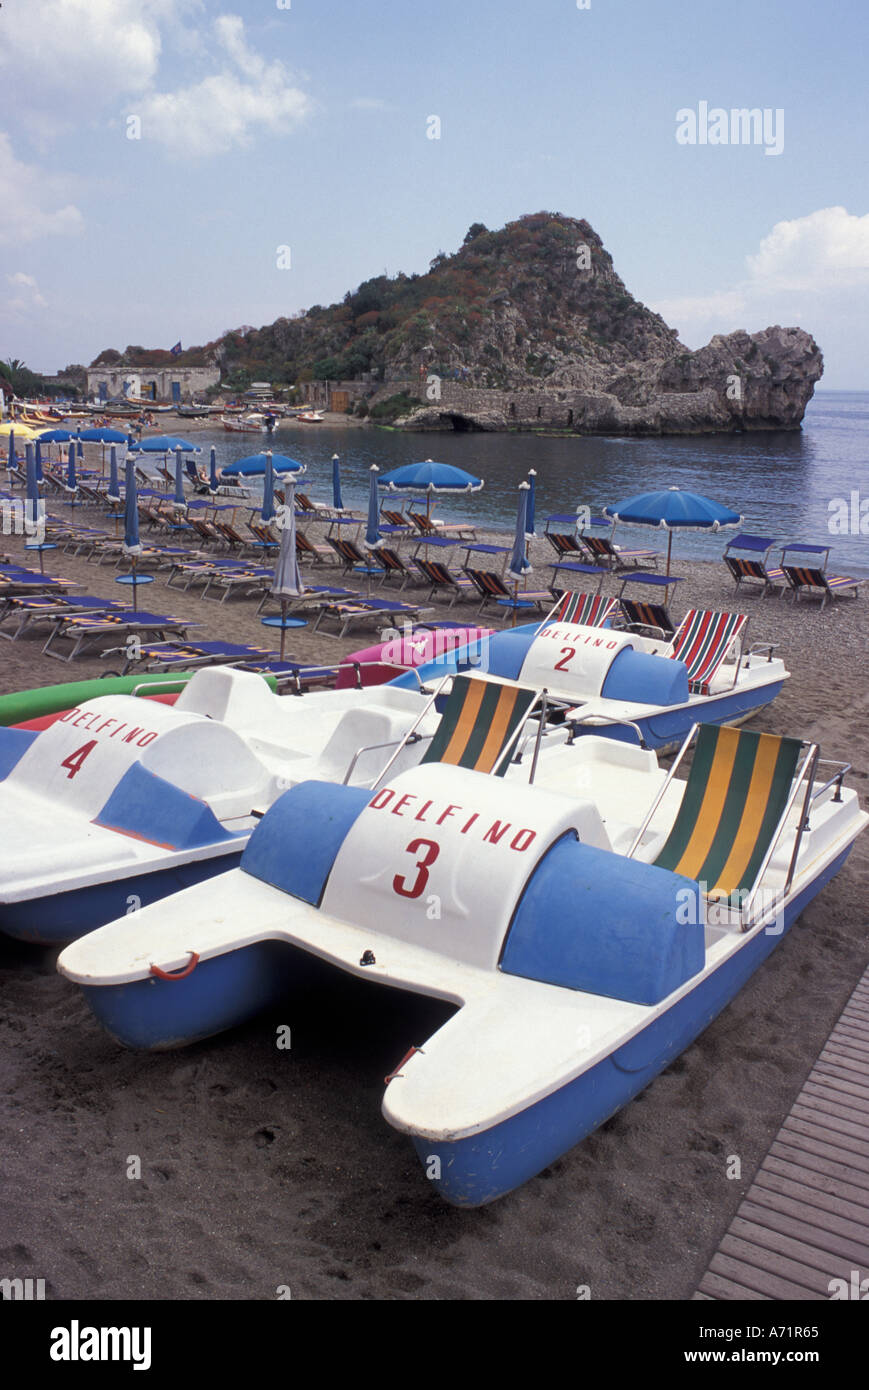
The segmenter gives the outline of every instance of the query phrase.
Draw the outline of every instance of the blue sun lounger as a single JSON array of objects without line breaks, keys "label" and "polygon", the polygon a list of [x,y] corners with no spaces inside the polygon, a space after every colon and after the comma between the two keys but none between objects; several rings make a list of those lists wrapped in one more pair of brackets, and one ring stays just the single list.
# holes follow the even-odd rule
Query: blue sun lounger
[{"label": "blue sun lounger", "polygon": [[357,598],[353,600],[341,601],[322,605],[311,632],[320,630],[324,619],[329,618],[335,619],[340,627],[338,633],[329,633],[324,631],[324,635],[343,637],[354,623],[384,619],[394,625],[401,620],[416,622],[423,612],[431,611],[415,605],[410,605],[394,600]]},{"label": "blue sun lounger", "polygon": [[[761,597],[765,597],[770,590],[782,594],[787,583],[783,568],[769,566],[769,556],[773,548],[779,544],[774,538],[740,534],[727,543],[723,556],[723,560],[735,581],[737,591],[742,583],[758,583],[762,585]],[[733,551],[747,551],[749,555],[735,555]]]},{"label": "blue sun lounger", "polygon": [[[13,641],[17,640],[39,624],[72,615],[116,612],[124,609],[124,603],[87,595],[73,596],[64,596],[60,594],[43,594],[45,595],[13,596],[6,598],[0,613],[0,636]],[[17,618],[17,625],[11,630],[1,630],[7,619]]]},{"label": "blue sun lounger", "polygon": [[[103,637],[119,638],[122,642],[134,635],[162,636],[173,633],[183,637],[190,626],[197,626],[192,621],[131,609],[123,609],[111,613],[71,615],[58,618],[42,651],[53,658],[69,662],[98,644]],[[70,641],[72,645],[68,654],[55,649],[58,642]]]}]

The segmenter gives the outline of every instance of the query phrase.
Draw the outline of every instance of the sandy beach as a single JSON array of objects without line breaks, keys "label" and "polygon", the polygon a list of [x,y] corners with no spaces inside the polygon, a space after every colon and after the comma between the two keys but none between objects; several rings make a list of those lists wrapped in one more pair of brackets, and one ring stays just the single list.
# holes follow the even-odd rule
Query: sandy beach
[{"label": "sandy beach", "polygon": [[[0,1276],[44,1278],[50,1299],[274,1299],[279,1286],[290,1286],[293,1299],[572,1300],[584,1284],[596,1300],[688,1300],[856,981],[869,962],[869,845],[863,836],[844,869],[810,906],[763,967],[710,1028],[633,1103],[535,1180],[489,1208],[459,1212],[431,1192],[409,1142],[389,1128],[380,1113],[384,1075],[449,1012],[446,1006],[324,972],[322,985],[242,1028],[178,1053],[146,1055],[123,1051],[99,1029],[81,995],[55,973],[56,951],[31,949],[0,935],[0,1109],[6,1143],[0,1203]],[[869,792],[869,696],[866,679],[868,593],[827,606],[735,591],[722,564],[680,561],[675,542],[674,570],[685,578],[671,608],[678,617],[692,605],[737,609],[751,615],[750,641],[776,641],[792,675],[780,697],[751,726],[817,740],[823,756],[853,763],[848,784]],[[164,571],[147,590],[147,607],[201,623],[200,636],[267,645],[252,600],[211,601],[165,587]],[[100,675],[110,663],[85,659],[67,667],[40,654],[41,640],[0,643],[0,692]],[[56,551],[45,567],[107,597],[117,596],[113,568]],[[290,653],[303,661],[329,661],[374,639],[362,632],[340,641],[305,630],[291,638]],[[548,578],[549,546],[538,540],[532,550],[537,578]],[[292,1027],[292,1050],[276,1048],[276,1028]],[[472,621],[476,606],[457,604],[447,616]],[[4,536],[1,549],[20,559],[21,540]],[[727,1178],[728,1158],[741,1158],[741,1179]],[[127,1177],[131,1156],[141,1158],[141,1179]],[[616,593],[621,580],[607,576],[603,592]]]}]

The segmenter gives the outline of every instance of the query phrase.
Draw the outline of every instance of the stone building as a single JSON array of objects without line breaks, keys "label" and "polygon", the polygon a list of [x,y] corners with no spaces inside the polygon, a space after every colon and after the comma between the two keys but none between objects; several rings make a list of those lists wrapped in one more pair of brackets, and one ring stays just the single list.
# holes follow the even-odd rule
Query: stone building
[{"label": "stone building", "polygon": [[105,366],[87,369],[88,399],[109,399],[119,396],[128,396],[160,402],[184,402],[220,382],[220,370],[215,366],[183,367],[150,367],[133,365],[125,367],[111,367]]}]

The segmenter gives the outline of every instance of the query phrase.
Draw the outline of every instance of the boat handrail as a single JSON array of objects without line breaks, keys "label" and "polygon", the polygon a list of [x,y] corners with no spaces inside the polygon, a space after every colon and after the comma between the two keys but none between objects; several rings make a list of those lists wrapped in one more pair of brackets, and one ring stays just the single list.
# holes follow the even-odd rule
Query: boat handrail
[{"label": "boat handrail", "polygon": [[[636,732],[639,746],[644,747],[644,740],[642,730],[637,722],[624,718],[616,719],[601,715],[590,714],[569,721],[572,731],[577,725],[584,724],[596,726],[628,727]],[[571,744],[576,741],[572,732],[570,740]]]},{"label": "boat handrail", "polygon": [[347,771],[342,781],[342,785],[348,785],[351,776],[360,757],[367,752],[394,747],[398,744],[409,746],[423,740],[433,738],[435,734],[425,734],[413,733],[405,738],[360,746],[355,752],[352,758]]},{"label": "boat handrail", "polygon": [[836,790],[832,800],[836,802],[842,802],[842,791],[844,776],[852,770],[852,764],[837,761],[839,760],[818,758],[817,762],[818,766],[825,765],[837,766],[838,770],[834,775],[817,790],[813,790],[811,798],[812,803],[835,785]]},{"label": "boat handrail", "polygon": [[683,759],[700,726],[699,723],[694,723],[690,729],[662,785],[627,852],[626,857],[632,858],[641,844],[644,835],[655,813],[659,807],[674,777],[676,771]]},{"label": "boat handrail", "polygon": [[452,674],[447,674],[441,681],[410,728],[400,742],[394,753],[382,770],[371,784],[371,790],[375,791],[380,783],[385,777],[405,746],[409,742],[443,690],[447,682],[452,679]]}]

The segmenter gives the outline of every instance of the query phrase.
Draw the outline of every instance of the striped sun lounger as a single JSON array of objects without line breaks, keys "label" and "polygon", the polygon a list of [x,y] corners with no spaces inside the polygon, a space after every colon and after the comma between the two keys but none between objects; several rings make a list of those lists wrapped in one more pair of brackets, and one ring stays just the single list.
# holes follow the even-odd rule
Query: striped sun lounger
[{"label": "striped sun lounger", "polygon": [[858,587],[867,581],[863,579],[838,575],[828,575],[823,569],[783,564],[783,573],[793,593],[794,602],[798,602],[802,593],[815,591],[821,595],[821,612],[829,599],[836,599],[851,590],[856,599]]},{"label": "striped sun lounger", "polygon": [[[728,543],[722,557],[735,582],[737,591],[742,583],[758,583],[762,585],[761,597],[765,597],[769,591],[782,592],[786,583],[786,577],[782,568],[769,566],[768,560],[771,550],[779,543],[773,538],[740,534]],[[732,554],[738,550],[750,552],[748,556]]]},{"label": "striped sun lounger", "polygon": [[590,594],[579,591],[565,591],[545,621],[557,623],[569,623],[587,626],[601,627],[616,614],[619,608],[619,600],[598,594]]},{"label": "striped sun lounger", "polygon": [[501,776],[506,772],[510,760],[505,755],[514,735],[526,718],[538,695],[536,690],[456,675],[438,728],[421,761],[443,763]]},{"label": "striped sun lounger", "polygon": [[693,609],[687,613],[675,635],[669,655],[672,659],[682,661],[687,669],[690,693],[709,695],[710,684],[717,670],[738,641],[743,640],[748,621],[745,615]]},{"label": "striped sun lounger", "polygon": [[41,623],[52,622],[62,617],[74,615],[117,612],[124,608],[124,603],[86,595],[64,597],[59,595],[15,596],[8,598],[0,616],[0,624],[5,623],[7,618],[18,623],[10,630],[0,630],[0,636],[14,641],[19,639]]},{"label": "striped sun lounger", "polygon": [[788,803],[799,756],[804,745],[799,740],[725,726],[701,725],[690,772],[676,820],[654,864],[700,882],[708,897],[730,899],[734,907],[742,906],[742,896],[752,888],[768,849],[772,845]]}]

